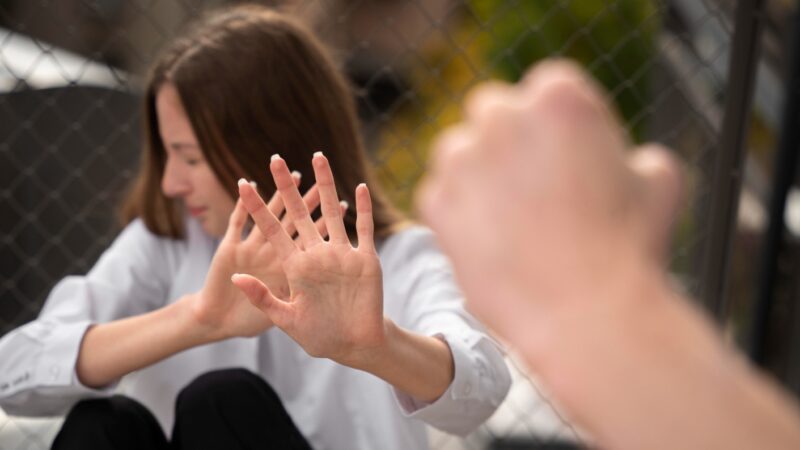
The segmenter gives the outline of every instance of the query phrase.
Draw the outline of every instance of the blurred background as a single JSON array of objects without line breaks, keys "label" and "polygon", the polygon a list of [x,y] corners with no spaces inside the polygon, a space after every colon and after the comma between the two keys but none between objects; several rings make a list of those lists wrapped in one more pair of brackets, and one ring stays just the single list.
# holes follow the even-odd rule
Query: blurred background
[{"label": "blurred background", "polygon": [[[550,55],[577,59],[605,85],[634,142],[657,141],[673,147],[686,162],[689,184],[684,211],[677,226],[671,260],[676,286],[689,292],[723,327],[728,337],[796,394],[800,391],[800,260],[800,193],[797,189],[797,85],[796,1],[672,0],[567,1],[549,0],[300,0],[265,2],[302,17],[333,47],[339,63],[352,80],[367,144],[382,181],[397,203],[413,216],[412,193],[425,167],[432,137],[461,117],[461,102],[471,87],[492,77],[516,82],[535,61]],[[218,0],[0,0],[0,301],[0,335],[34,318],[53,284],[65,275],[85,273],[119,230],[114,209],[137,164],[141,137],[139,119],[141,78],[161,47],[204,10],[238,2]],[[464,440],[431,430],[432,449],[582,448],[592,442],[559,413],[533,378],[515,369],[515,383],[507,400],[487,424]],[[46,449],[61,423],[58,418],[35,419],[5,416],[0,410],[0,449]]]}]

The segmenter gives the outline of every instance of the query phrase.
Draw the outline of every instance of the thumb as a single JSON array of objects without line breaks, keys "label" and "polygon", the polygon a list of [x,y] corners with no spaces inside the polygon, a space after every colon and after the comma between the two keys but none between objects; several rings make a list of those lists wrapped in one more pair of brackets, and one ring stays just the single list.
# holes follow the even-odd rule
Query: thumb
[{"label": "thumb", "polygon": [[292,312],[291,305],[286,302],[275,297],[264,283],[259,279],[248,274],[237,274],[232,275],[231,280],[234,285],[241,290],[253,305],[265,313],[275,325],[282,328],[287,324]]},{"label": "thumb", "polygon": [[628,158],[628,166],[644,183],[644,207],[646,225],[650,231],[649,238],[650,250],[657,261],[664,263],[667,257],[672,233],[677,217],[684,193],[683,188],[684,177],[681,165],[673,154],[666,148],[656,144],[647,144],[636,149]]}]

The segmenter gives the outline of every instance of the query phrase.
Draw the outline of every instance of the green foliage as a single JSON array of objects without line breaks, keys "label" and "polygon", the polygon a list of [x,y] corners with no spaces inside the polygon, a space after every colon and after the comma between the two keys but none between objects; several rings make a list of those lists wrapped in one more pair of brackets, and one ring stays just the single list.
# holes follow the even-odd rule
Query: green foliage
[{"label": "green foliage", "polygon": [[378,175],[394,202],[412,215],[412,192],[424,170],[424,163],[435,137],[443,129],[459,120],[462,112],[461,105],[467,92],[483,79],[494,77],[513,82],[518,80],[533,63],[545,57],[560,56],[572,58],[587,67],[608,90],[627,123],[634,140],[641,136],[649,100],[648,77],[652,66],[649,62],[654,56],[654,38],[661,21],[652,0],[625,0],[604,2],[592,0],[561,1],[549,0],[468,0],[449,27],[431,35],[423,47],[419,48],[409,71],[412,99],[395,113],[382,131],[380,143],[374,155],[380,161]]},{"label": "green foliage", "polygon": [[520,1],[494,0],[471,0],[470,5],[483,32],[478,35],[479,44],[491,75],[510,81],[518,81],[529,66],[542,58],[557,55],[577,60],[590,70],[610,92],[622,115],[631,126],[633,134],[638,137],[644,125],[640,114],[648,105],[648,74],[650,70],[655,33],[659,24],[659,18],[653,2],[647,0],[593,1],[524,0]]}]

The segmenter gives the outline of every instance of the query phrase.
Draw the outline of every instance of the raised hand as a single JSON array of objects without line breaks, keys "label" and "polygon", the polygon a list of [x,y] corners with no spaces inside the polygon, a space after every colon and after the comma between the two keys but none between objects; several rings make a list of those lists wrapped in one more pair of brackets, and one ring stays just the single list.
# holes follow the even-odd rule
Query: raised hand
[{"label": "raised hand", "polygon": [[520,85],[489,84],[475,92],[466,106],[467,120],[439,139],[432,171],[419,196],[422,215],[437,232],[461,279],[471,309],[518,351],[570,417],[591,437],[597,447],[619,449],[800,448],[800,414],[791,402],[742,363],[704,317],[669,287],[662,263],[680,195],[680,168],[669,154],[653,144],[626,154],[627,142],[600,89],[575,65],[562,61],[548,61],[537,65]]},{"label": "raised hand", "polygon": [[274,213],[249,184],[239,184],[241,200],[258,227],[277,252],[288,281],[289,296],[283,298],[254,273],[237,274],[231,279],[269,319],[297,342],[313,357],[326,357],[350,367],[364,367],[386,342],[386,332],[383,314],[382,277],[379,260],[374,247],[372,209],[368,188],[363,184],[356,188],[357,229],[358,245],[353,247],[344,226],[333,177],[328,161],[321,153],[316,153],[313,162],[323,219],[330,238],[326,240],[313,223],[308,210],[291,178],[285,161],[275,154],[270,166],[278,191],[284,201],[288,216],[298,232],[298,241],[293,241]]},{"label": "raised hand", "polygon": [[437,143],[432,171],[419,195],[422,215],[436,232],[443,247],[451,255],[471,308],[500,333],[522,335],[527,343],[537,328],[529,318],[547,318],[552,309],[577,303],[582,309],[588,307],[592,298],[621,297],[605,291],[625,288],[631,271],[641,270],[640,260],[653,265],[664,252],[678,197],[677,167],[665,152],[650,147],[627,158],[625,135],[608,107],[600,90],[572,64],[562,61],[540,64],[520,85],[487,84],[470,96],[466,106],[467,121],[447,132]]},{"label": "raised hand", "polygon": [[[230,281],[231,275],[238,272],[247,272],[256,275],[268,285],[279,296],[288,296],[288,285],[276,250],[256,227],[244,237],[248,214],[240,199],[229,219],[228,227],[212,261],[204,287],[195,297],[192,309],[196,320],[218,339],[236,336],[251,336],[259,334],[269,328],[272,324],[269,318],[256,309]],[[302,201],[306,207],[313,210],[319,203],[319,195],[315,185],[306,194]],[[267,207],[274,214],[279,216],[284,212],[284,206],[280,195],[276,192],[271,199]],[[288,220],[284,223],[287,233],[293,233],[295,227]],[[294,174],[289,178],[293,184],[299,183],[299,174]],[[316,226],[323,225],[321,232],[325,234],[324,223]]]}]

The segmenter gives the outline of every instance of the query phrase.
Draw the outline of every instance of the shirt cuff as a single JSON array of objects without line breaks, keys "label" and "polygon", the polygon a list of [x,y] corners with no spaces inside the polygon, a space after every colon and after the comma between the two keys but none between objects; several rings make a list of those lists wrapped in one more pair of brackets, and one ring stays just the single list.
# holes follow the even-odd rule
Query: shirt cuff
[{"label": "shirt cuff", "polygon": [[99,389],[86,386],[81,383],[76,372],[77,360],[81,345],[86,332],[93,324],[87,321],[72,323],[63,323],[53,329],[44,339],[47,348],[37,366],[36,378],[40,386],[71,386],[87,393],[95,393],[99,394],[112,391],[116,386],[116,382]]},{"label": "shirt cuff", "polygon": [[[449,337],[442,334],[433,335],[444,341],[450,348],[454,365],[454,377],[447,389],[440,397],[431,403],[418,400],[406,393],[394,388],[395,397],[403,413],[406,417],[418,419],[433,424],[438,424],[453,416],[454,402],[458,403],[458,407],[461,413],[469,414],[470,402],[459,401],[470,398],[479,386],[478,374],[472,369],[473,365],[469,355],[471,346],[465,339]],[[450,426],[445,425],[440,427],[446,431],[461,434],[469,432],[471,428],[461,431],[457,420]]]}]

